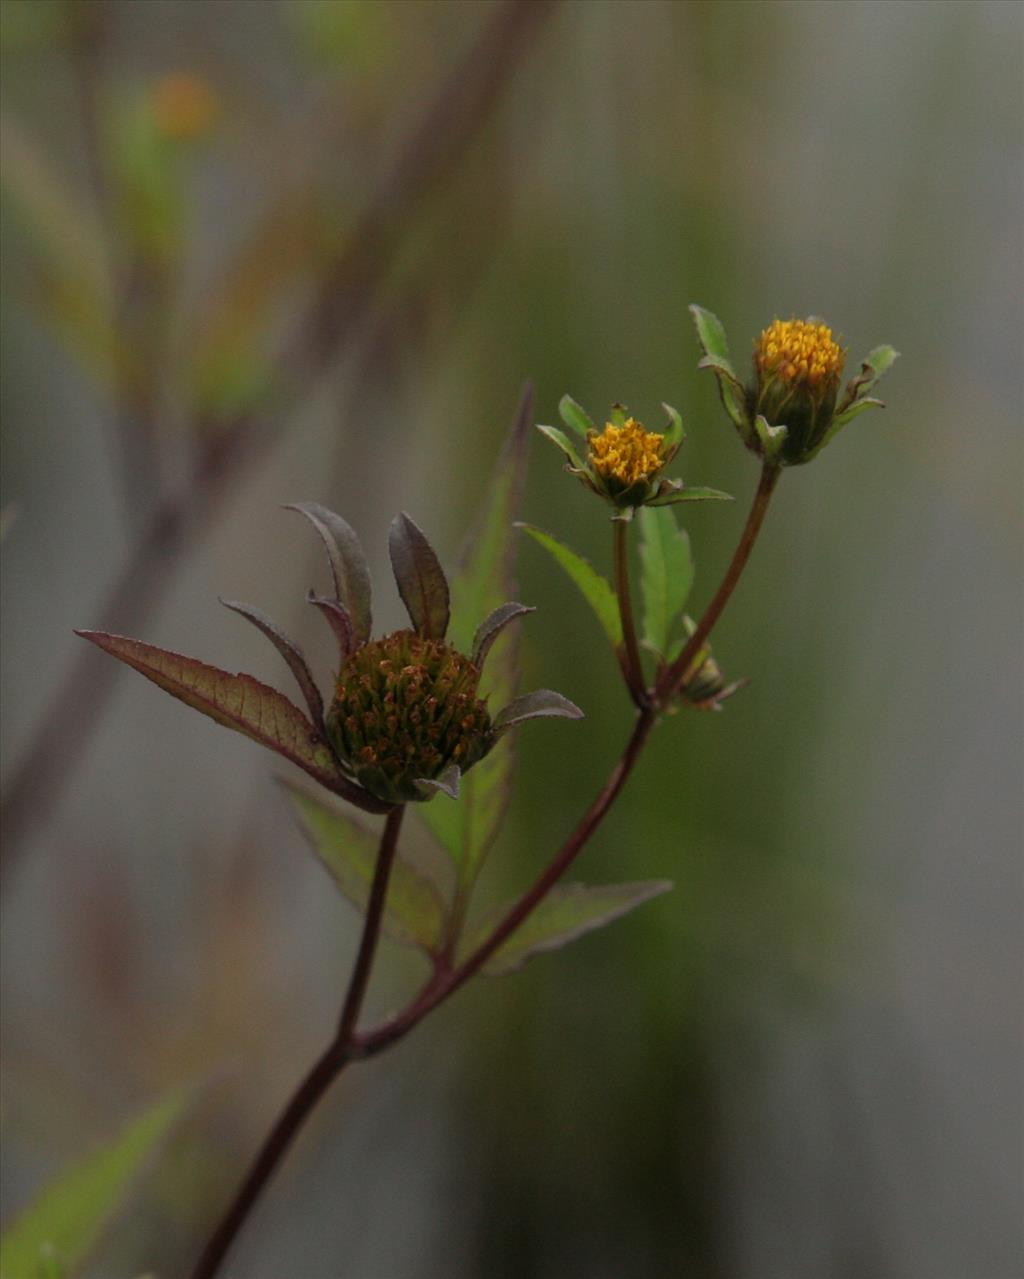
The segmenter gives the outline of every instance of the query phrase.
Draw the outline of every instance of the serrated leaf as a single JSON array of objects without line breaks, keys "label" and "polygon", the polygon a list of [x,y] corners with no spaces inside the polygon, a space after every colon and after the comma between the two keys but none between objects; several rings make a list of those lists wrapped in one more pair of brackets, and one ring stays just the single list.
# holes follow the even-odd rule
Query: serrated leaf
[{"label": "serrated leaf", "polygon": [[583,712],[571,701],[553,690],[541,689],[517,698],[494,716],[492,726],[495,733],[502,733],[527,720],[543,717],[559,717],[573,719],[583,718]]},{"label": "serrated leaf", "polygon": [[270,640],[291,670],[307,704],[313,723],[319,730],[323,724],[323,703],[322,696],[299,645],[293,641],[263,612],[246,604],[221,598],[220,603],[249,621]]},{"label": "serrated leaf", "polygon": [[[589,886],[579,883],[557,884],[521,925],[490,958],[481,970],[485,975],[498,976],[514,972],[536,955],[559,948],[627,913],[644,902],[669,890],[674,886],[668,881],[646,881],[626,884]],[[470,933],[460,951],[460,959],[470,955],[486,940],[512,907],[512,902],[490,911]]]},{"label": "serrated leaf", "polygon": [[321,537],[327,553],[337,597],[344,606],[352,622],[357,638],[364,642],[370,638],[372,624],[370,576],[365,556],[356,533],[341,516],[315,503],[298,503],[288,505],[285,509],[294,510],[308,519]]},{"label": "serrated leaf", "polygon": [[674,622],[684,607],[693,583],[694,569],[688,535],[677,526],[675,515],[669,507],[654,508],[644,507],[639,512],[640,527],[641,593],[644,610],[643,639],[657,653],[665,655]]},{"label": "serrated leaf", "polygon": [[473,640],[472,663],[478,670],[482,669],[488,653],[506,626],[512,622],[537,610],[513,601],[501,605],[490,613],[477,629]]},{"label": "serrated leaf", "polygon": [[617,600],[611,584],[593,568],[591,564],[552,535],[530,524],[522,523],[517,525],[549,552],[578,588],[597,617],[613,647],[616,651],[623,642],[622,629]]},{"label": "serrated leaf", "polygon": [[393,521],[389,531],[389,552],[398,590],[416,632],[426,638],[443,639],[448,629],[450,603],[448,584],[437,556],[423,532],[404,512]]},{"label": "serrated leaf", "polygon": [[586,440],[588,432],[596,429],[592,420],[583,408],[566,393],[559,402],[559,413],[563,421],[583,439]]},{"label": "serrated leaf", "polygon": [[[361,914],[366,910],[378,852],[379,838],[352,818],[290,780],[281,779],[307,840],[343,895]],[[382,925],[386,935],[399,944],[418,947],[430,953],[436,952],[444,932],[445,908],[437,887],[405,859],[399,850],[392,868]]]},{"label": "serrated leaf", "polygon": [[[513,423],[461,555],[459,568],[451,582],[452,611],[449,631],[450,643],[463,653],[473,653],[475,636],[483,620],[515,593],[513,566],[516,546],[512,523],[520,507],[533,419],[533,389],[529,383],[524,388]],[[424,822],[453,859],[464,888],[472,884],[499,831],[508,802],[515,759],[512,735],[505,735],[463,778],[458,803],[429,803],[417,809]],[[505,629],[490,649],[482,690],[493,705],[503,705],[513,697],[516,688],[519,627]]]},{"label": "serrated leaf", "polygon": [[192,658],[131,639],[94,631],[75,632],[133,668],[179,700],[196,709],[223,726],[231,728],[287,758],[327,788],[370,811],[385,812],[389,807],[354,785],[340,771],[326,742],[302,712],[284,695],[246,674],[231,674]]},{"label": "serrated leaf", "polygon": [[87,1258],[145,1166],[181,1112],[184,1098],[178,1093],[153,1105],[119,1134],[117,1138],[57,1177],[6,1229],[0,1241],[0,1276],[4,1279],[46,1279],[55,1273],[54,1266],[76,1270]]},{"label": "serrated leaf", "polygon": [[565,433],[557,428],[541,424],[537,424],[537,430],[548,438],[564,453],[572,467],[578,470],[585,470],[585,465],[574,445]]}]

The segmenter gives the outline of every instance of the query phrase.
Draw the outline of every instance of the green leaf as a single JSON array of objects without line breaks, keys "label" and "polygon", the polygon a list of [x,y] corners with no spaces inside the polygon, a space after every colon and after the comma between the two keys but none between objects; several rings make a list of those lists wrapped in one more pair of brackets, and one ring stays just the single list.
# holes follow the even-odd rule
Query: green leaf
[{"label": "green leaf", "polygon": [[579,470],[585,469],[585,465],[571,440],[560,429],[538,423],[537,429],[554,443],[566,456],[571,466]]},{"label": "green leaf", "polygon": [[404,512],[393,521],[389,531],[389,553],[398,590],[417,634],[429,639],[443,639],[448,629],[450,604],[448,584],[437,556],[423,532]]},{"label": "green leaf", "polygon": [[639,512],[640,527],[641,593],[644,609],[644,640],[656,653],[665,654],[673,624],[684,606],[693,583],[694,568],[688,535],[677,526],[675,515],[669,507],[654,508],[644,507]]},{"label": "green leaf", "polygon": [[120,1208],[142,1170],[182,1111],[184,1097],[178,1092],[149,1108],[114,1140],[57,1177],[4,1232],[0,1245],[0,1276],[4,1279],[43,1279],[80,1266],[87,1259],[114,1213]]},{"label": "green leaf", "polygon": [[[613,885],[588,886],[580,883],[557,884],[521,925],[488,960],[481,971],[486,975],[499,976],[514,972],[536,955],[559,948],[578,938],[611,922],[648,900],[669,890],[674,886],[668,881],[648,881]],[[499,908],[492,909],[472,930],[460,950],[460,960],[471,954],[486,940],[514,904],[507,903]]]},{"label": "green leaf", "polygon": [[268,638],[283,658],[293,674],[306,702],[314,725],[320,728],[323,723],[323,700],[300,646],[289,638],[268,616],[252,606],[221,598],[220,602],[226,607],[244,617]]},{"label": "green leaf", "polygon": [[517,698],[494,716],[493,722],[493,731],[497,734],[503,733],[521,723],[531,719],[543,717],[559,717],[573,719],[583,718],[583,712],[571,701],[553,690],[541,689]]},{"label": "green leaf", "polygon": [[719,501],[734,500],[732,495],[716,489],[704,486],[686,486],[669,492],[650,501],[648,505],[656,507],[661,507],[681,502],[713,500]]},{"label": "green leaf", "polygon": [[337,597],[344,606],[352,622],[357,638],[364,642],[369,639],[372,627],[370,576],[365,556],[356,533],[342,517],[322,506],[312,503],[296,503],[284,507],[302,514],[311,522],[323,541],[328,557]]},{"label": "green leaf", "polygon": [[326,742],[302,712],[284,695],[246,674],[231,674],[191,658],[124,637],[93,631],[75,632],[133,668],[179,700],[205,714],[219,724],[239,732],[292,761],[322,785],[371,812],[385,812],[389,807],[349,781],[340,771]]},{"label": "green leaf", "polygon": [[851,406],[841,413],[837,413],[833,419],[823,443],[827,443],[839,429],[868,409],[885,407],[884,402],[874,397],[866,396],[855,400]]},{"label": "green leaf", "polygon": [[669,423],[668,429],[665,433],[665,449],[667,453],[678,448],[682,441],[685,434],[681,417],[678,411],[670,405],[663,402],[662,407],[668,417]]},{"label": "green leaf", "polygon": [[[366,910],[380,839],[346,813],[341,812],[297,783],[287,779],[279,779],[289,796],[302,829],[312,848],[344,896],[362,914]],[[392,869],[382,926],[386,934],[398,944],[419,947],[431,954],[437,950],[444,932],[445,908],[438,888],[398,852]]]},{"label": "green leaf", "polygon": [[564,423],[577,433],[581,438],[585,440],[589,431],[596,429],[594,423],[582,407],[566,393],[561,399],[559,405],[559,413]]},{"label": "green leaf", "polygon": [[[463,653],[472,654],[480,624],[515,593],[513,522],[521,504],[533,418],[533,389],[529,383],[523,390],[517,413],[489,485],[484,490],[480,511],[467,539],[458,570],[451,582],[452,613],[449,631],[451,644]],[[418,813],[455,862],[463,887],[471,885],[499,832],[509,798],[514,764],[513,735],[506,735],[463,777],[458,803],[434,802],[419,807]],[[514,696],[516,686],[519,627],[504,629],[489,652],[482,690],[494,705],[503,705]]]},{"label": "green leaf", "polygon": [[613,647],[617,650],[623,641],[621,622],[615,593],[610,583],[595,570],[589,562],[548,533],[530,524],[520,523],[520,527],[549,552],[579,589],[597,617]]},{"label": "green leaf", "polygon": [[746,413],[745,394],[742,383],[729,358],[728,343],[724,328],[718,318],[711,312],[697,305],[691,305],[689,309],[694,319],[700,344],[705,354],[698,367],[711,369],[716,377],[723,406],[731,419],[746,437],[749,430]]},{"label": "green leaf", "polygon": [[624,427],[629,417],[629,412],[625,405],[617,403],[612,406],[609,417],[611,424],[619,428]]}]

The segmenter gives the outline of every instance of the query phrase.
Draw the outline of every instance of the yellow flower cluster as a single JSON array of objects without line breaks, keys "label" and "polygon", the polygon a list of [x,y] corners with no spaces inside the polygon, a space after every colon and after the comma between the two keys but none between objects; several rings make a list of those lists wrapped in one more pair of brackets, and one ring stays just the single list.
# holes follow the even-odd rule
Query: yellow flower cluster
[{"label": "yellow flower cluster", "polygon": [[605,479],[614,479],[627,486],[654,475],[664,464],[662,453],[664,435],[647,431],[633,418],[629,418],[621,428],[607,422],[603,432],[591,434],[589,438],[590,463],[594,471]]},{"label": "yellow flower cluster", "polygon": [[760,377],[778,377],[789,383],[799,383],[814,386],[828,380],[838,380],[842,373],[845,353],[833,339],[831,329],[824,324],[794,319],[782,321],[776,319],[761,335],[755,346],[755,365]]}]

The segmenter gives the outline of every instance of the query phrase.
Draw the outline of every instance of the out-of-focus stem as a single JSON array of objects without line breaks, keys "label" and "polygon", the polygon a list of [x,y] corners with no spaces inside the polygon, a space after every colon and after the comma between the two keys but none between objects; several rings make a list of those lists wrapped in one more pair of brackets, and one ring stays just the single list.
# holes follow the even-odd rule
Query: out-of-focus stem
[{"label": "out-of-focus stem", "polygon": [[334,1081],[352,1058],[352,1038],[365,995],[379,938],[391,869],[394,861],[405,806],[399,806],[388,814],[383,828],[368,905],[356,961],[345,998],[335,1038],[305,1077],[279,1117],[262,1145],[236,1195],[207,1244],[192,1273],[191,1279],[212,1279],[261,1193],[309,1115]]}]

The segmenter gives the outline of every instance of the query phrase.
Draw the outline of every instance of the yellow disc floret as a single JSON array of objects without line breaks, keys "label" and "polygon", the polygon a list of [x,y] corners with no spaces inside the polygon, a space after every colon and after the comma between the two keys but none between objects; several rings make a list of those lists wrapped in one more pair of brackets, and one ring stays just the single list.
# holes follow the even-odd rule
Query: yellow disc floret
[{"label": "yellow disc floret", "polygon": [[761,335],[755,346],[755,365],[760,377],[777,377],[788,383],[801,383],[813,387],[841,377],[845,353],[834,340],[831,329],[823,323],[793,319],[782,321],[776,319]]},{"label": "yellow disc floret", "polygon": [[656,474],[666,462],[662,452],[664,435],[646,431],[641,424],[631,417],[620,427],[608,422],[601,433],[593,432],[588,439],[590,454],[589,459],[592,470],[606,481],[613,481],[624,490]]}]

